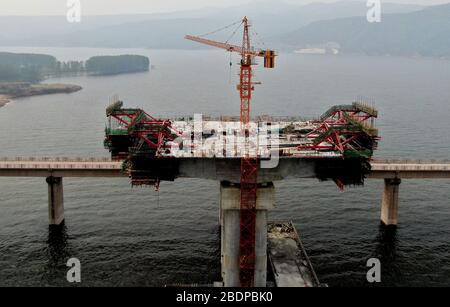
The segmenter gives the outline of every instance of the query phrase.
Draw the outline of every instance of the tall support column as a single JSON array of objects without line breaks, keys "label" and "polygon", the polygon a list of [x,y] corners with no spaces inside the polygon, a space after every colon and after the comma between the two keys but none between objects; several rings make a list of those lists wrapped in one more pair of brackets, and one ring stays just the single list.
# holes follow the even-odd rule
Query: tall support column
[{"label": "tall support column", "polygon": [[64,209],[63,186],[63,182],[62,177],[46,177],[46,181],[48,185],[48,199],[49,221],[49,225],[60,225],[64,220]]},{"label": "tall support column", "polygon": [[381,222],[385,225],[397,225],[398,219],[399,192],[399,186],[402,180],[398,178],[392,179],[384,179],[384,190],[382,198],[381,211]]},{"label": "tall support column", "polygon": [[[225,183],[221,183],[220,192],[221,248],[221,270],[223,282],[225,287],[240,287],[240,281],[239,270],[240,266],[239,256],[240,246],[240,190],[238,184],[232,185]],[[255,249],[255,262],[254,287],[266,287],[267,265],[267,224],[268,210],[273,209],[275,197],[275,190],[272,183],[263,184],[258,187],[256,208],[257,208],[256,218]]]}]

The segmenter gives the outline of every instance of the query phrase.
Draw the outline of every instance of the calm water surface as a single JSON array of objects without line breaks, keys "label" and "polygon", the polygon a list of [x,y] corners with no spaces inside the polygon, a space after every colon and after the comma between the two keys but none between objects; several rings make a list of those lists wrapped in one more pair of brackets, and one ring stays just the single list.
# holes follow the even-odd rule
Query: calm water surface
[{"label": "calm water surface", "polygon": [[[149,188],[131,188],[127,179],[64,179],[66,223],[63,230],[49,229],[47,214],[47,187],[44,179],[20,178],[0,178],[0,285],[68,285],[65,279],[67,258],[78,257],[82,264],[82,281],[85,286],[120,286],[143,285],[155,286],[173,283],[211,283],[220,277],[218,211],[218,182],[184,179],[171,183],[164,182],[159,193]],[[426,180],[404,181],[401,186],[400,224],[396,231],[389,231],[379,226],[380,200],[383,186],[381,181],[367,181],[365,186],[340,192],[333,183],[313,180],[277,181],[276,209],[270,212],[271,220],[294,220],[320,279],[331,286],[367,286],[365,265],[368,258],[379,257],[382,263],[382,286],[450,286],[450,181]],[[106,77],[72,77],[46,81],[83,85],[83,91],[68,95],[62,94],[18,99],[0,109],[0,156],[109,156],[103,145],[106,107],[110,96],[118,93],[128,107],[139,107],[156,116],[172,116],[197,113],[212,114],[237,114],[239,109],[238,94],[235,89],[237,64],[230,71],[228,53],[212,51],[70,49],[58,48],[11,48],[1,51],[40,52],[54,55],[60,60],[84,60],[94,55],[131,53],[147,55],[154,67],[150,72]],[[358,94],[373,98],[380,112],[377,124],[383,137],[376,155],[382,158],[450,159],[450,60],[383,57],[315,56],[283,54],[278,57],[278,67],[274,70],[257,69],[257,78],[264,83],[255,90],[252,114],[317,116],[333,104],[350,103]]]}]

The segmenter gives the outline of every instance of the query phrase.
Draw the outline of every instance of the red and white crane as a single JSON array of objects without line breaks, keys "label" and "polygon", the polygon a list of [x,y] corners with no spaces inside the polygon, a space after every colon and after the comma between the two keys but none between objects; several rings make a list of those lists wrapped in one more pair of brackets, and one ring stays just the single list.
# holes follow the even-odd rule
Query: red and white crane
[{"label": "red and white crane", "polygon": [[242,287],[250,287],[254,286],[255,261],[255,238],[256,216],[256,207],[258,180],[257,182],[259,162],[257,154],[252,154],[249,148],[249,144],[248,140],[250,128],[250,112],[252,93],[255,84],[252,80],[252,67],[255,57],[264,57],[264,68],[274,68],[274,62],[276,54],[273,50],[255,50],[251,45],[249,30],[249,23],[247,17],[244,17],[240,23],[243,28],[243,37],[241,46],[230,44],[227,42],[220,42],[207,39],[202,37],[189,35],[185,36],[186,39],[200,43],[238,53],[241,55],[240,68],[240,81],[238,87],[240,95],[240,114],[241,132],[245,139],[245,154],[241,160],[240,193],[240,260],[240,283]]}]

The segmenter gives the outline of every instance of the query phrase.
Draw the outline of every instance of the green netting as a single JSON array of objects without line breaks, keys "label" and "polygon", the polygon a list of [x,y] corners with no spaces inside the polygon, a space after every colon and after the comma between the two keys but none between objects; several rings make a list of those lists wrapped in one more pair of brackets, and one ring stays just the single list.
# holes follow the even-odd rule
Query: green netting
[{"label": "green netting", "polygon": [[106,130],[106,134],[109,135],[128,135],[128,133],[127,129],[117,129],[107,128]]},{"label": "green netting", "polygon": [[371,136],[378,136],[378,129],[372,127],[364,123],[358,121],[347,114],[345,112],[344,116],[349,123],[356,127],[360,130]]},{"label": "green netting", "polygon": [[358,151],[356,150],[348,150],[344,151],[344,157],[347,158],[368,158],[372,157],[373,153],[373,150],[367,149],[365,150]]},{"label": "green netting", "polygon": [[130,133],[131,132],[135,130],[137,125],[145,118],[145,113],[141,111],[131,124],[129,128]]}]

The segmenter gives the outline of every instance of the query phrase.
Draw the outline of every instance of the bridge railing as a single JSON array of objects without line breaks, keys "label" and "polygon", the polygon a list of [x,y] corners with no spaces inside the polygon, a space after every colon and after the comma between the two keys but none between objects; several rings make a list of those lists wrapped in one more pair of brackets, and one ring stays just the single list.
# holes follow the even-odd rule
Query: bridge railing
[{"label": "bridge railing", "polygon": [[450,164],[450,160],[446,159],[445,160],[431,159],[417,159],[413,160],[409,159],[410,160],[404,159],[374,159],[373,158],[372,163],[381,164]]},{"label": "bridge railing", "polygon": [[450,171],[450,162],[447,160],[409,160],[391,159],[389,160],[375,160],[371,162],[372,167],[372,171],[379,171],[410,172],[415,172],[413,171],[424,172],[428,171],[435,172],[446,172]]},{"label": "bridge railing", "polygon": [[429,171],[433,171],[446,172],[450,171],[450,165],[444,164],[438,164],[440,165],[434,164],[430,165],[426,164],[420,164],[422,165],[416,164],[409,165],[407,164],[400,164],[398,165],[375,165],[375,167],[372,167],[372,171],[391,171],[400,172],[405,171],[409,172],[416,171],[420,172]]},{"label": "bridge railing", "polygon": [[[89,162],[91,163],[96,162],[103,163],[113,162],[117,162],[108,157],[88,157],[90,158],[82,157],[21,157],[0,157],[0,161],[5,162],[69,162]],[[450,164],[450,160],[448,159],[443,160],[431,159],[417,159],[413,160],[409,159],[373,159],[371,162],[374,164],[429,164]]]},{"label": "bridge railing", "polygon": [[97,170],[121,170],[121,165],[109,164],[96,164],[98,163],[86,164],[82,163],[80,164],[70,163],[61,164],[52,162],[48,163],[42,162],[44,163],[19,163],[11,161],[12,162],[0,162],[0,169],[41,169],[48,170],[46,169],[66,170],[86,170],[90,169]]},{"label": "bridge railing", "polygon": [[78,157],[0,157],[0,161],[5,161],[18,162],[20,161],[25,162],[35,162],[33,161],[42,162],[115,162],[117,161],[113,161],[111,158],[105,157],[92,157],[88,158]]},{"label": "bridge railing", "polygon": [[66,170],[85,170],[89,169],[100,170],[112,170],[121,169],[122,163],[117,161],[113,161],[109,158],[98,158],[94,157],[90,158],[85,158],[77,157],[73,158],[67,157],[43,157],[39,158],[35,157],[6,157],[4,158],[0,158],[0,168],[5,169],[43,169]]}]

